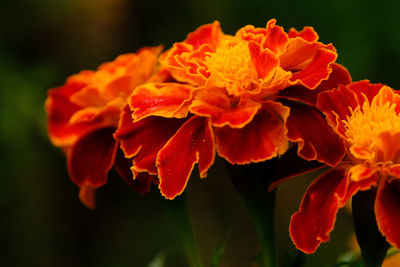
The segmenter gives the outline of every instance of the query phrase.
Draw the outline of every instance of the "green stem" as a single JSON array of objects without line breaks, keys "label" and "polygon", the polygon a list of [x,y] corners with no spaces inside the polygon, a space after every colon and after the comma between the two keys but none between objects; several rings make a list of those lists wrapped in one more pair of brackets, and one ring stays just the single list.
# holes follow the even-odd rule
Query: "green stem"
[{"label": "green stem", "polygon": [[180,196],[171,201],[172,200],[163,200],[165,210],[168,216],[174,224],[176,229],[178,232],[182,241],[189,262],[191,267],[201,267],[203,266],[195,238],[193,230],[190,216],[186,198],[184,196]]},{"label": "green stem", "polygon": [[268,193],[268,176],[270,169],[270,167],[264,163],[257,163],[259,164],[239,165],[231,165],[227,164],[228,169],[231,179],[236,190],[242,198],[251,215],[255,229],[261,244],[262,266],[269,267],[273,267],[277,266],[277,259],[275,243],[275,226],[274,221],[275,199],[275,191],[271,193]]},{"label": "green stem", "polygon": [[352,199],[353,215],[354,225],[358,243],[360,247],[361,251],[363,266],[368,267],[376,267],[381,266],[386,254],[386,252],[389,246],[385,239],[380,232],[376,222],[374,210],[374,205],[376,194],[376,190],[370,189],[372,190],[358,192]]}]

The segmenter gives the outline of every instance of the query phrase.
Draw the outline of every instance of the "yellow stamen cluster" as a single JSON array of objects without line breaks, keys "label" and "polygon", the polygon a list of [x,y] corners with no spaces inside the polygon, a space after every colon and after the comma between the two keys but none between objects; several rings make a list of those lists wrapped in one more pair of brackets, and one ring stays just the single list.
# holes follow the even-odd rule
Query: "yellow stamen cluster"
[{"label": "yellow stamen cluster", "polygon": [[389,102],[382,103],[374,99],[371,104],[366,98],[361,108],[359,105],[355,110],[351,110],[351,116],[347,116],[347,119],[343,121],[345,128],[345,134],[347,138],[347,141],[356,146],[368,150],[373,151],[375,146],[377,143],[379,134],[383,132],[388,132],[393,134],[400,131],[400,116],[395,112],[396,104]]},{"label": "yellow stamen cluster", "polygon": [[240,40],[225,40],[220,44],[215,53],[210,53],[206,58],[206,64],[210,74],[210,78],[215,86],[226,88],[229,94],[236,96],[240,95],[244,90],[251,90],[253,85],[257,81],[258,76],[251,59],[247,42]]}]

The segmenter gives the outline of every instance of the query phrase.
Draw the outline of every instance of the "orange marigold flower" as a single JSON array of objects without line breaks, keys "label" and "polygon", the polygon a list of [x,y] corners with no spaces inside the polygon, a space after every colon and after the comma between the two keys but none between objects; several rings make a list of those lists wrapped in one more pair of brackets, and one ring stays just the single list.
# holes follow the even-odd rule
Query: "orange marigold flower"
[{"label": "orange marigold flower", "polygon": [[343,207],[348,200],[359,191],[377,189],[374,209],[378,227],[389,243],[400,248],[400,233],[398,225],[400,218],[400,204],[399,200],[400,186],[400,95],[392,89],[381,84],[371,84],[367,81],[361,81],[329,91],[323,92],[318,96],[317,106],[326,116],[328,122],[335,131],[347,145],[347,160],[340,165],[324,173],[311,184],[301,202],[300,210],[292,216],[290,228],[291,237],[297,248],[307,253],[313,253],[321,243],[329,240],[329,234],[333,229],[338,209]]},{"label": "orange marigold flower", "polygon": [[[157,83],[147,83],[138,87],[128,99],[129,107],[124,110],[124,117],[116,134],[127,157],[132,157],[134,174],[145,172],[158,176],[160,180],[159,188],[165,197],[171,199],[183,192],[194,166],[197,162],[201,177],[205,177],[208,169],[214,161],[215,151],[232,164],[245,164],[265,161],[285,152],[289,146],[289,140],[298,143],[298,154],[308,160],[316,159],[331,166],[337,164],[344,155],[344,142],[338,139],[317,110],[313,108],[318,93],[350,82],[351,79],[346,69],[334,62],[338,56],[332,44],[326,45],[318,41],[318,36],[311,27],[306,27],[301,32],[291,29],[287,35],[273,18],[267,24],[266,28],[242,27],[234,36],[222,33],[218,22],[202,26],[188,35],[186,40],[175,44],[161,56],[162,68],[170,72],[172,78],[169,82]],[[156,132],[143,134],[151,128]],[[318,133],[314,132],[315,127],[320,128]]]},{"label": "orange marigold flower", "polygon": [[[116,168],[127,181],[131,181],[132,174],[124,170],[130,166],[124,162],[123,153],[118,151],[118,142],[112,137],[118,125],[121,111],[128,97],[135,87],[152,79],[159,80],[160,76],[155,76],[158,58],[161,52],[161,46],[152,48],[144,48],[134,54],[126,54],[118,56],[114,61],[101,64],[96,71],[86,70],[69,77],[63,86],[49,90],[45,106],[48,116],[48,133],[53,145],[60,147],[66,152],[68,169],[72,181],[81,188],[80,197],[83,203],[90,207],[94,207],[94,189],[105,184],[107,179],[107,174],[114,164]],[[144,190],[150,185],[145,177],[140,181],[135,183]]]}]

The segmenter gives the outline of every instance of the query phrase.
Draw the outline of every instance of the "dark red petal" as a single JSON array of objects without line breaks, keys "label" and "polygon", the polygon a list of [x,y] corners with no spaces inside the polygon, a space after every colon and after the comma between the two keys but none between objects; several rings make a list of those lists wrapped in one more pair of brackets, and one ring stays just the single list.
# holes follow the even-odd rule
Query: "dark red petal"
[{"label": "dark red petal", "polygon": [[85,185],[89,185],[93,187],[98,187],[104,185],[107,180],[107,174],[113,165],[117,148],[117,143],[113,138],[114,128],[102,128],[88,133],[81,137],[72,147],[67,157],[67,165],[71,180],[79,186]]},{"label": "dark red petal", "polygon": [[134,123],[131,114],[132,114],[128,106],[125,106],[122,113],[119,127],[115,134],[115,138],[120,142],[122,151],[123,150],[126,158],[133,158],[134,168],[138,171],[145,171],[155,175],[157,172],[155,163],[157,154],[164,145],[175,133],[185,120],[171,119],[155,116],[151,116]]},{"label": "dark red petal", "polygon": [[235,129],[228,126],[220,128],[215,128],[217,147],[218,154],[232,164],[243,164],[260,162],[274,157],[285,152],[288,147],[288,141],[286,137],[286,130],[285,122],[290,109],[279,103],[269,101],[254,117],[252,121],[242,128]]},{"label": "dark red petal", "polygon": [[304,86],[300,85],[291,86],[279,92],[279,96],[289,99],[294,100],[299,100],[306,103],[310,105],[315,105],[317,100],[318,94],[325,91],[331,90],[338,87],[340,84],[345,85],[349,84],[351,81],[351,77],[349,73],[346,68],[339,64],[333,63],[331,65],[332,71],[329,76],[328,80],[322,81],[320,85],[316,89],[312,90]]},{"label": "dark red petal", "polygon": [[152,183],[155,177],[144,172],[138,173],[134,180],[133,174],[130,168],[131,168],[132,164],[132,160],[125,158],[122,151],[118,150],[114,165],[117,172],[121,177],[128,185],[132,190],[141,194],[147,193],[150,189]]},{"label": "dark red petal", "polygon": [[338,209],[344,206],[349,197],[346,197],[347,189],[346,167],[338,167],[324,173],[313,182],[308,189],[302,200],[299,211],[292,216],[290,226],[290,235],[296,247],[306,253],[311,253],[315,252],[321,242],[325,242],[329,240],[331,231],[333,230]]},{"label": "dark red petal", "polygon": [[95,188],[87,184],[80,187],[79,196],[79,198],[82,204],[83,204],[88,208],[93,210],[96,206],[95,196],[96,194],[96,188]]},{"label": "dark red petal", "polygon": [[346,86],[340,85],[337,89],[320,93],[317,99],[316,106],[319,110],[323,112],[330,126],[336,130],[344,136],[344,127],[342,121],[347,119],[347,116],[351,116],[351,110],[354,110],[358,105],[357,95]]},{"label": "dark red petal", "polygon": [[362,80],[364,81],[355,82],[348,86],[349,89],[354,92],[357,96],[358,101],[361,106],[364,101],[364,95],[366,96],[369,102],[370,103],[371,103],[373,98],[377,95],[381,88],[382,88],[383,84],[372,84],[367,80]]},{"label": "dark red petal", "polygon": [[389,243],[395,246],[399,249],[400,247],[400,229],[399,225],[400,219],[400,180],[395,179],[389,182],[382,180],[379,185],[376,199],[375,204],[375,211],[378,227],[381,232],[386,238]]},{"label": "dark red petal", "polygon": [[288,131],[287,137],[288,137],[290,141],[298,143],[298,155],[307,160],[317,160],[332,166],[337,165],[343,158],[346,152],[346,146],[344,141],[338,137],[328,125],[322,115],[315,108],[295,102],[287,101],[286,105],[290,107],[290,114],[286,124]]},{"label": "dark red petal", "polygon": [[214,139],[210,121],[202,117],[194,116],[183,124],[181,128],[176,133],[166,144],[157,156],[157,165],[160,182],[159,187],[163,196],[168,199],[172,199],[181,194],[185,188],[195,163],[198,163],[200,177],[205,177],[210,166],[213,164],[215,156]]}]

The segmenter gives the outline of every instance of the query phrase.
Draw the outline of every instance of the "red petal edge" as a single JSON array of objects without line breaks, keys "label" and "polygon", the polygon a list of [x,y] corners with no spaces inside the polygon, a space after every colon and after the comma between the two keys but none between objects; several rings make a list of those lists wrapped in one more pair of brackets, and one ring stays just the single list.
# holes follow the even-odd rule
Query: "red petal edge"
[{"label": "red petal edge", "polygon": [[198,163],[200,177],[205,177],[208,169],[213,164],[215,156],[214,139],[210,121],[202,117],[194,116],[187,121],[182,126],[170,140],[166,144],[158,154],[157,161],[158,172],[160,181],[159,187],[163,196],[168,199],[172,199],[183,192],[186,186],[191,173],[195,164]]},{"label": "red petal edge", "polygon": [[289,231],[294,244],[297,248],[306,253],[314,253],[320,244],[329,240],[331,231],[333,230],[337,212],[339,208],[343,207],[347,201],[346,194],[348,182],[346,176],[346,168],[342,167],[332,169],[324,173],[315,180],[309,187],[302,200],[299,211],[292,215]]},{"label": "red petal edge", "polygon": [[298,143],[298,155],[307,160],[317,160],[332,166],[337,165],[343,158],[346,152],[346,146],[344,141],[338,137],[328,125],[322,115],[315,108],[294,102],[290,102],[288,101],[290,109],[290,114],[287,123],[288,133],[287,135],[290,141]]}]

